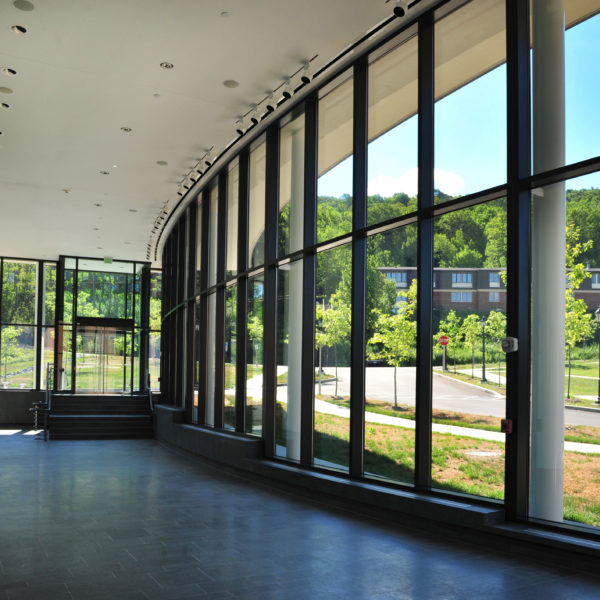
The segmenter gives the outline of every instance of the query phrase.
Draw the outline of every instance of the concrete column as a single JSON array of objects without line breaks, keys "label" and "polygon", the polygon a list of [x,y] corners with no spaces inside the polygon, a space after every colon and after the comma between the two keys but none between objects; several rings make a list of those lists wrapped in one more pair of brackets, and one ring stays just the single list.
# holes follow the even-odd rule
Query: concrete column
[{"label": "concrete column", "polygon": [[[288,329],[289,333],[288,356],[287,417],[286,436],[287,440],[286,453],[287,458],[300,461],[300,426],[301,404],[301,359],[302,337],[302,310],[303,270],[301,262],[297,261],[290,264],[289,277],[289,318]],[[289,239],[291,252],[303,247],[304,187],[304,127],[299,127],[292,134],[290,224]]]},{"label": "concrete column", "polygon": [[[534,191],[532,203],[532,332],[531,347],[532,369],[532,404],[530,490],[530,516],[555,521],[563,521],[564,408],[565,358],[565,243],[566,209],[565,184],[560,183]],[[565,65],[564,42],[565,19],[564,0],[532,0],[533,48],[532,78],[533,96],[533,170],[537,173],[565,165]]]}]

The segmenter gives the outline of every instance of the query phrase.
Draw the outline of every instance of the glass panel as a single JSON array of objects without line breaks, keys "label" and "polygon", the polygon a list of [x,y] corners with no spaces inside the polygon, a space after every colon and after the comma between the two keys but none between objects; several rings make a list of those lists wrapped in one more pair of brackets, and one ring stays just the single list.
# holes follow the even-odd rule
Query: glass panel
[{"label": "glass panel", "polygon": [[337,469],[347,470],[349,458],[350,411],[349,407],[351,304],[351,245],[345,245],[317,254],[316,279],[316,312],[315,337],[318,360],[318,367],[315,379],[314,450],[314,464]]},{"label": "glass panel", "polygon": [[414,483],[414,435],[416,392],[416,295],[417,289],[416,250],[417,226],[407,226],[390,232],[370,237],[367,242],[366,370],[365,397],[365,444],[364,473],[407,483]]},{"label": "glass panel", "polygon": [[207,342],[207,353],[206,376],[207,387],[206,396],[206,424],[214,427],[214,406],[215,392],[216,344],[216,294],[213,293],[208,296],[208,319]]},{"label": "glass panel", "polygon": [[209,278],[208,283],[209,287],[216,284],[217,278],[218,232],[218,186],[215,185],[210,192],[210,213],[209,236]]},{"label": "glass panel", "polygon": [[304,161],[305,121],[304,114],[301,114],[283,127],[280,134],[280,182],[279,213],[279,255],[282,256],[303,248],[304,214]]},{"label": "glass panel", "polygon": [[276,455],[300,461],[300,429],[302,342],[302,309],[303,261],[294,261],[279,268],[278,280],[277,345],[276,446]]},{"label": "glass panel", "polygon": [[34,324],[36,311],[37,269],[37,262],[10,261],[5,259],[3,263],[2,300],[2,323]]},{"label": "glass panel", "polygon": [[257,435],[262,435],[262,408],[263,386],[263,335],[264,315],[263,311],[264,297],[264,287],[263,274],[248,279],[247,316],[246,379],[246,433]]},{"label": "glass panel", "polygon": [[0,388],[30,389],[34,387],[35,341],[35,328],[28,326],[19,326],[7,325],[2,326],[0,344],[1,351],[0,360],[1,375],[0,382]]},{"label": "glass panel", "polygon": [[[433,487],[498,499],[504,498],[504,451],[505,434],[500,432],[500,420],[505,417],[505,365],[500,343],[506,332],[506,201],[502,199],[437,217],[434,223],[434,337],[432,467]],[[490,283],[498,284],[492,288],[501,296],[499,302],[489,302]],[[498,281],[489,274],[499,274]]]},{"label": "glass panel", "polygon": [[197,202],[197,227],[196,234],[197,238],[196,247],[196,271],[195,292],[197,296],[200,293],[201,289],[202,256],[202,194]]},{"label": "glass panel", "polygon": [[600,173],[596,173],[532,191],[532,342],[531,355],[532,381],[532,418],[530,472],[530,516],[554,522],[575,522],[600,527],[599,477],[600,473],[600,424],[596,418],[600,394],[600,246],[597,242],[600,237]]},{"label": "glass panel", "polygon": [[135,323],[136,327],[141,327],[141,274],[136,274],[135,276],[130,278],[133,282],[134,304],[134,308],[133,315],[135,319]]},{"label": "glass panel", "polygon": [[266,143],[263,141],[250,152],[250,186],[249,191],[248,234],[249,266],[252,267],[260,265],[264,263],[264,239],[265,217],[265,195],[266,191],[265,187],[266,167]]},{"label": "glass panel", "polygon": [[131,332],[118,329],[114,327],[105,327],[86,326],[77,328],[77,334],[76,391],[83,393],[121,393],[131,390],[131,352],[132,336]]},{"label": "glass panel", "polygon": [[150,275],[150,288],[149,311],[149,326],[150,330],[161,330],[161,301],[162,273],[153,270]]},{"label": "glass panel", "polygon": [[235,411],[236,381],[237,329],[237,284],[227,288],[225,292],[225,381],[224,404],[224,427],[228,429],[235,429],[236,424]]},{"label": "glass panel", "polygon": [[228,195],[227,202],[227,238],[226,275],[228,278],[237,274],[238,234],[238,213],[239,191],[239,165],[237,161],[230,169],[228,176],[228,180],[227,191]]},{"label": "glass panel", "polygon": [[374,224],[417,209],[418,164],[417,113],[417,61],[418,41],[415,37],[381,57],[369,66],[369,110],[368,114],[369,134],[368,161],[368,224]]},{"label": "glass panel", "polygon": [[196,300],[196,317],[194,343],[196,352],[195,353],[194,384],[194,394],[192,414],[192,423],[199,423],[199,393],[200,381],[205,382],[205,365],[200,361],[201,357],[200,344],[204,333],[201,329],[201,317],[202,313],[200,300]]},{"label": "glass panel", "polygon": [[318,150],[317,215],[317,241],[324,241],[349,232],[352,227],[353,167],[352,162],[353,140],[353,80],[351,76],[319,101],[318,132]]},{"label": "glass panel", "polygon": [[65,323],[72,324],[73,320],[74,289],[75,270],[67,267],[67,261],[65,261],[64,278],[64,294],[63,317],[63,322]]},{"label": "glass panel", "polygon": [[43,325],[54,325],[55,317],[56,285],[56,263],[44,263],[44,279],[43,302]]},{"label": "glass panel", "polygon": [[148,358],[149,362],[148,366],[150,377],[150,386],[152,390],[160,390],[160,384],[159,380],[160,376],[160,344],[161,336],[160,332],[150,332],[149,337],[149,356]]},{"label": "glass panel", "polygon": [[57,331],[58,339],[57,374],[58,372],[58,390],[71,390],[72,386],[72,327],[59,326]]},{"label": "glass panel", "polygon": [[434,184],[438,202],[506,183],[506,51],[505,8],[503,0],[474,0],[444,18],[435,24],[435,158]]},{"label": "glass panel", "polygon": [[[52,366],[54,363],[54,355],[55,329],[52,327],[44,327],[42,330],[42,338],[40,378],[40,383],[41,389],[46,389],[46,385],[47,367],[49,362]],[[51,387],[53,387],[53,383],[51,383]]]}]

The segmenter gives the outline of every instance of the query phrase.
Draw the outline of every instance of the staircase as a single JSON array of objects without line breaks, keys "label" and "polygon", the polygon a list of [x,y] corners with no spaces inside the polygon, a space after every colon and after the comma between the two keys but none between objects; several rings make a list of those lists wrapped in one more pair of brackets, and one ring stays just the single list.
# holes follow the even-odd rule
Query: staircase
[{"label": "staircase", "polygon": [[154,437],[153,419],[147,395],[64,395],[53,393],[51,407],[49,414],[49,440],[118,439],[138,439]]}]

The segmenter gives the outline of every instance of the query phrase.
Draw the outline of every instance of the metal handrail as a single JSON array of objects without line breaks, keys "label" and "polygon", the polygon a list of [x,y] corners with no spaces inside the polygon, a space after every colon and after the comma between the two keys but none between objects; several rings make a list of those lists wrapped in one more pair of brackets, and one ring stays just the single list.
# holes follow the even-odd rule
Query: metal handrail
[{"label": "metal handrail", "polygon": [[53,364],[47,362],[46,381],[46,386],[45,401],[33,403],[33,407],[28,410],[33,413],[33,425],[35,430],[37,430],[39,426],[39,420],[40,414],[43,415],[43,437],[44,441],[48,441],[49,437],[49,413],[51,409],[54,371]]},{"label": "metal handrail", "polygon": [[154,412],[153,399],[151,385],[151,377],[149,372],[147,375],[147,387],[149,403],[150,412]]}]

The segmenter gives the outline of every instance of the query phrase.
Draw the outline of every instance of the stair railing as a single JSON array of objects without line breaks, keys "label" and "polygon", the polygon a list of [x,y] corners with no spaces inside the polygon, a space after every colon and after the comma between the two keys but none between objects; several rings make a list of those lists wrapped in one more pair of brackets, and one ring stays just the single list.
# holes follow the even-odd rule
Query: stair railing
[{"label": "stair railing", "polygon": [[147,387],[149,404],[150,412],[154,412],[153,399],[152,391],[151,386],[151,377],[149,372],[147,375]]},{"label": "stair railing", "polygon": [[44,402],[38,402],[34,403],[32,408],[28,409],[33,413],[33,422],[34,430],[38,430],[40,425],[40,416],[43,420],[43,439],[47,442],[49,438],[49,413],[51,409],[52,397],[52,391],[54,380],[54,367],[52,363],[48,363],[46,371],[46,389]]}]

